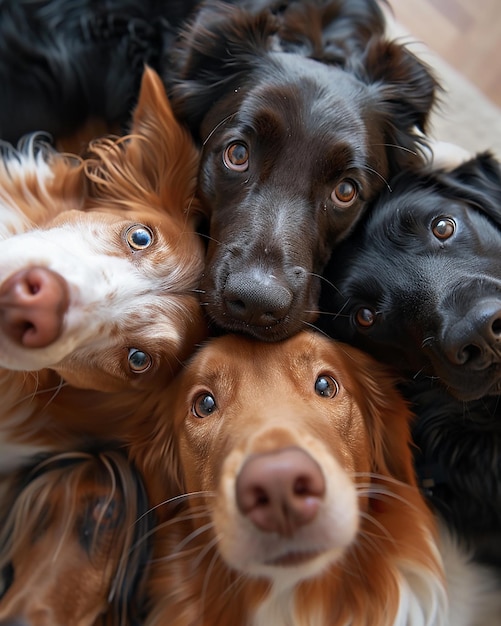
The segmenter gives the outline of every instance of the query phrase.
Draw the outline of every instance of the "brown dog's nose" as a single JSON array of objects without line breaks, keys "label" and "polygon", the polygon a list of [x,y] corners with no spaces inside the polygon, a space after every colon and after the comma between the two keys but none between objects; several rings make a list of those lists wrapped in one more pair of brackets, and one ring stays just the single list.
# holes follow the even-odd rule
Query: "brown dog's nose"
[{"label": "brown dog's nose", "polygon": [[68,293],[66,284],[61,276],[50,270],[39,266],[19,271],[7,280],[0,292],[0,325],[4,333],[17,343],[28,348],[40,348],[48,346],[58,338],[61,332],[64,314],[68,306]]},{"label": "brown dog's nose", "polygon": [[240,511],[250,519],[256,527],[265,532],[276,532],[285,536],[290,536],[300,527],[314,520],[322,499],[325,494],[325,482],[321,469],[309,454],[298,448],[287,448],[280,451],[252,456],[243,466],[236,480],[236,500]]}]

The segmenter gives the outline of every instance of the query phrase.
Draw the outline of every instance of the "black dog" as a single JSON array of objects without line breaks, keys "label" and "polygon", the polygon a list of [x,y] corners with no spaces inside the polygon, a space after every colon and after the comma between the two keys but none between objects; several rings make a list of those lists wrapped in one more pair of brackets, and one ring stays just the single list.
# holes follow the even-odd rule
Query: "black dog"
[{"label": "black dog", "polygon": [[392,191],[383,192],[366,220],[345,243],[335,250],[324,275],[326,280],[320,306],[325,313],[319,323],[322,330],[335,337],[361,347],[411,377],[438,377],[449,392],[460,399],[467,400],[501,394],[501,168],[493,156],[485,152],[451,171],[425,174],[405,173],[391,182]]},{"label": "black dog", "polygon": [[208,313],[216,324],[228,330],[247,332],[263,340],[281,340],[316,318],[320,276],[334,246],[347,235],[388,177],[419,159],[420,140],[415,128],[424,128],[435,97],[436,83],[429,70],[402,45],[383,40],[384,18],[374,0],[333,0],[325,2],[303,0],[258,13],[223,3],[204,6],[183,34],[172,58],[162,65],[173,70],[165,75],[176,114],[186,121],[203,146],[199,187],[210,214],[207,266],[202,286]]},{"label": "black dog", "polygon": [[417,417],[413,426],[413,438],[415,445],[415,464],[420,484],[430,503],[456,533],[472,550],[478,560],[501,567],[501,406],[499,397],[491,397],[466,403],[454,399],[441,387],[424,381],[406,386],[404,391],[410,400]]},{"label": "black dog", "polygon": [[2,86],[2,97],[0,105],[0,137],[14,143],[24,134],[33,131],[48,131],[56,140],[74,132],[91,118],[101,120],[110,128],[126,127],[137,96],[145,62],[155,68],[164,49],[175,35],[179,26],[198,2],[194,0],[109,0],[102,2],[91,0],[0,0],[0,82]]},{"label": "black dog", "polygon": [[486,152],[448,172],[405,173],[390,182],[392,190],[383,192],[366,220],[334,253],[325,271],[326,280],[320,306],[324,312],[318,325],[330,334],[362,348],[391,365],[408,379],[403,389],[417,415],[413,429],[416,468],[423,488],[433,506],[456,532],[471,545],[478,559],[501,565],[501,408],[499,394],[501,389],[501,170],[496,160]]}]

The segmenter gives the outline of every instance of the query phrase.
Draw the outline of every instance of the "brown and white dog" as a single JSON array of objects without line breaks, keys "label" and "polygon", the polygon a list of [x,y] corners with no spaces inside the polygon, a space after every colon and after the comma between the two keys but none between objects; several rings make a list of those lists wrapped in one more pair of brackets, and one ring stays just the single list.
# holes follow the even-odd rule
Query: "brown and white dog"
[{"label": "brown and white dog", "polygon": [[99,401],[88,391],[115,392],[156,389],[169,380],[206,332],[196,292],[203,266],[203,250],[195,231],[200,211],[194,198],[198,153],[189,135],[174,118],[159,76],[146,69],[130,135],[124,138],[95,140],[85,160],[63,156],[31,138],[18,150],[4,146],[4,157],[0,164],[0,369],[0,442],[3,468],[20,452],[9,444],[20,442],[23,448],[62,441],[70,444],[72,436],[86,434],[92,437],[118,434],[109,407],[98,417]]}]

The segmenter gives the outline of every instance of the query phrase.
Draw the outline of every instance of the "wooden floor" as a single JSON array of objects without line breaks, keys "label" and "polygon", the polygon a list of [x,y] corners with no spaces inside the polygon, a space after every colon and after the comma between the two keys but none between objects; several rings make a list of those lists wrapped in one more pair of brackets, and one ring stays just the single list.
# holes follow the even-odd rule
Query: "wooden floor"
[{"label": "wooden floor", "polygon": [[501,0],[388,0],[397,20],[416,38],[425,43],[446,61],[483,91],[491,101],[501,107]]}]

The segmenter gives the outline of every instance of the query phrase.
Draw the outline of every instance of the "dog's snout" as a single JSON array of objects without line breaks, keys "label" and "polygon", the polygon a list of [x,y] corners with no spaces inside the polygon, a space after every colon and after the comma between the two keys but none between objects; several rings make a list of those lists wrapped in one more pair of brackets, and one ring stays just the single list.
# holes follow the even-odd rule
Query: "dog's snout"
[{"label": "dog's snout", "polygon": [[445,333],[444,346],[447,357],[452,364],[469,367],[478,370],[484,369],[490,365],[493,360],[501,356],[501,300],[495,299],[485,299],[478,302],[470,310]]},{"label": "dog's snout", "polygon": [[290,288],[275,276],[264,273],[235,272],[229,275],[223,293],[224,300],[227,311],[233,318],[255,326],[269,326],[278,322],[286,316],[292,304],[293,294]]},{"label": "dog's snout", "polygon": [[236,498],[239,509],[256,527],[265,532],[275,532],[285,536],[292,536],[297,530],[315,519],[326,488],[324,478],[320,467],[309,454],[298,448],[288,448],[277,452],[255,455],[248,459],[241,469],[236,482]]},{"label": "dog's snout", "polygon": [[67,286],[62,277],[54,272],[43,267],[32,267],[18,272],[8,279],[0,291],[0,326],[5,334],[18,344],[28,348],[41,348],[52,344],[60,335],[62,328],[64,314],[67,309],[69,300]]}]

